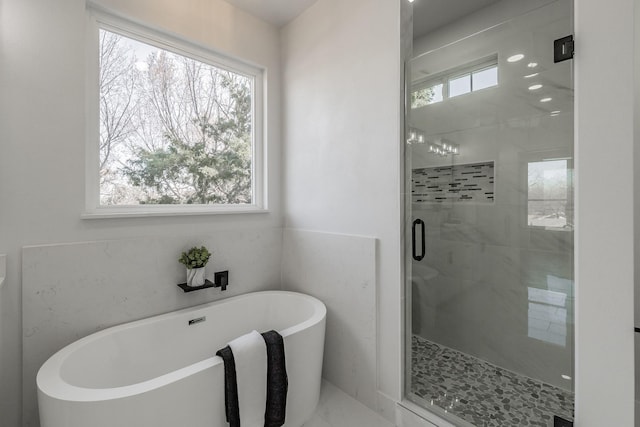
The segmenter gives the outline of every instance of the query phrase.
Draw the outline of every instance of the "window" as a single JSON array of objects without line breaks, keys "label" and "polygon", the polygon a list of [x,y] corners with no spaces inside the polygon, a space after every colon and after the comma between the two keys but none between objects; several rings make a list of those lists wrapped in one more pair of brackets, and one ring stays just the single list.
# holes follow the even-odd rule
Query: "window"
[{"label": "window", "polygon": [[92,202],[87,207],[90,214],[126,213],[137,214],[229,212],[262,210],[262,186],[260,169],[262,149],[260,103],[263,71],[218,55],[184,41],[139,28],[131,32],[130,24],[122,26],[99,22],[97,26],[98,40],[97,137],[89,141],[99,147],[90,151],[98,162],[98,169],[88,167],[88,172],[95,174],[88,195]]},{"label": "window", "polygon": [[474,72],[471,74],[472,78],[472,83],[473,85],[472,90],[475,91],[495,86],[497,86],[498,82],[498,72],[497,65],[485,69]]},{"label": "window", "polygon": [[527,222],[530,227],[543,227],[549,229],[560,229],[569,230],[573,228],[571,184],[571,170],[568,159],[552,159],[528,163],[528,185]]},{"label": "window", "polygon": [[488,60],[484,60],[474,65],[467,65],[461,68],[457,68],[427,79],[414,86],[412,93],[411,104],[412,109],[419,108],[431,104],[441,102],[447,99],[489,88],[498,85],[498,72],[497,57]]},{"label": "window", "polygon": [[449,80],[449,97],[453,97],[472,92],[471,81],[471,74],[466,75],[462,76]]},{"label": "window", "polygon": [[432,86],[416,90],[417,91],[412,92],[412,108],[418,108],[427,105],[443,101],[443,84],[441,83]]}]

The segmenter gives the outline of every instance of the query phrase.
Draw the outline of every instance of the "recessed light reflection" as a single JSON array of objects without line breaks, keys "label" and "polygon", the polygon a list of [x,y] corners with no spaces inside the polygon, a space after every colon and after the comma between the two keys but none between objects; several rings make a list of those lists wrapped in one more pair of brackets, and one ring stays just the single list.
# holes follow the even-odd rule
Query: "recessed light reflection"
[{"label": "recessed light reflection", "polygon": [[556,116],[560,114],[561,112],[560,110],[557,110],[553,111],[549,114],[552,116]]},{"label": "recessed light reflection", "polygon": [[546,97],[541,99],[540,98],[540,102],[544,103],[549,102],[553,99],[550,97]]},{"label": "recessed light reflection", "polygon": [[507,61],[511,63],[513,63],[522,60],[524,57],[524,55],[522,54],[516,54],[507,58]]},{"label": "recessed light reflection", "polygon": [[535,84],[527,88],[531,91],[533,91],[541,89],[544,86],[541,84]]},{"label": "recessed light reflection", "polygon": [[532,78],[539,75],[539,73],[532,73],[534,74],[525,75],[524,78],[529,79],[527,78]]},{"label": "recessed light reflection", "polygon": [[572,378],[570,376],[566,375],[562,374],[564,375],[561,375],[562,378],[566,380],[571,380]]},{"label": "recessed light reflection", "polygon": [[532,62],[527,65],[530,68],[534,68],[538,66],[538,63],[534,62]]}]

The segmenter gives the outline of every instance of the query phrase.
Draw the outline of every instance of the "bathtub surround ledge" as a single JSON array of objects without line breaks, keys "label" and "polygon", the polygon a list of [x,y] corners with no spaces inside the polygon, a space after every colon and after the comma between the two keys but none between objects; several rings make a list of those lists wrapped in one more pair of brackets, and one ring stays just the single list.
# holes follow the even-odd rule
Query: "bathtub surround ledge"
[{"label": "bathtub surround ledge", "polygon": [[[39,427],[35,379],[38,369],[52,354],[80,338],[108,327],[212,301],[250,292],[280,289],[280,252],[271,249],[282,245],[282,228],[266,228],[264,229],[228,230],[209,233],[205,236],[173,236],[23,247],[22,267],[23,281],[22,295],[23,305],[23,427]],[[218,288],[200,292],[185,293],[175,285],[184,280],[184,268],[175,260],[178,254],[195,243],[206,245],[213,253],[211,275],[215,269],[234,271],[234,286],[223,293]]]},{"label": "bathtub surround ledge", "polygon": [[282,281],[283,289],[309,294],[324,302],[328,309],[323,377],[336,386],[374,411],[378,411],[378,400],[376,378],[377,354],[377,324],[376,307],[377,289],[376,263],[377,239],[368,237],[292,229],[285,229],[283,234]]}]

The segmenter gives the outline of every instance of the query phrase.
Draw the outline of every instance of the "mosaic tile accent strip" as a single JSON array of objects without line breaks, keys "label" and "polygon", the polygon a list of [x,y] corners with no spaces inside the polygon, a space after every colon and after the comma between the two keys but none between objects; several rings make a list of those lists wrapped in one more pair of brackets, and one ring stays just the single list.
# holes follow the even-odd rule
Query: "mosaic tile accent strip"
[{"label": "mosaic tile accent strip", "polygon": [[517,426],[552,427],[554,414],[573,421],[574,399],[573,393],[509,371],[477,358],[440,345],[417,336],[412,337],[412,370],[411,391],[429,405],[435,405],[460,418],[478,427],[505,427]]},{"label": "mosaic tile accent strip", "polygon": [[442,167],[412,169],[412,203],[441,203],[447,201],[459,203],[478,203],[489,204],[494,202],[494,162],[455,165]]}]

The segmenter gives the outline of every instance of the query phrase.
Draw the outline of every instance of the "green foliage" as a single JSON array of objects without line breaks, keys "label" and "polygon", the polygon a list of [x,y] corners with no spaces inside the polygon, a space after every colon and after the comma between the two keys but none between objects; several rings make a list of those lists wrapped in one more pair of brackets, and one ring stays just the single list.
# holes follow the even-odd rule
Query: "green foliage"
[{"label": "green foliage", "polygon": [[186,252],[182,252],[181,256],[179,257],[178,261],[186,266],[187,269],[200,268],[205,266],[210,258],[211,254],[206,247],[203,246],[199,248],[193,247]]},{"label": "green foliage", "polygon": [[433,87],[426,88],[420,89],[411,93],[411,108],[417,108],[425,106],[431,103],[435,96],[435,91]]},{"label": "green foliage", "polygon": [[202,62],[184,55],[150,47],[141,50],[141,44],[124,36],[101,29],[100,38],[100,199],[104,205],[170,204],[252,204],[252,133],[253,129],[252,78]]},{"label": "green foliage", "polygon": [[147,204],[232,204],[251,203],[251,100],[248,86],[241,84],[226,75],[222,80],[222,86],[228,90],[232,101],[233,113],[221,116],[214,120],[203,117],[192,120],[194,127],[201,130],[198,140],[188,140],[168,133],[164,135],[167,142],[165,147],[153,149],[140,148],[135,158],[129,160],[124,170],[125,175],[133,186],[145,189],[146,199],[140,202]]}]

